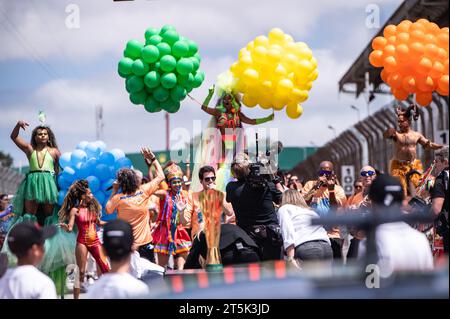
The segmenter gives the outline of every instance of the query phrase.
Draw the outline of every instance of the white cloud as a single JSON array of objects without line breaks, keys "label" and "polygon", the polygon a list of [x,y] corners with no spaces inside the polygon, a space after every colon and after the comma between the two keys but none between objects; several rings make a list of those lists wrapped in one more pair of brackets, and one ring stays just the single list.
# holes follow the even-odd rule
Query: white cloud
[{"label": "white cloud", "polygon": [[[314,84],[309,100],[304,105],[304,114],[299,120],[291,120],[282,112],[276,113],[276,120],[265,127],[278,126],[280,137],[284,144],[294,146],[309,145],[311,140],[321,145],[332,137],[332,132],[325,127],[330,123],[340,132],[356,121],[356,115],[349,108],[350,104],[364,105],[362,98],[357,101],[350,95],[338,96],[337,82],[366,45],[370,34],[363,28],[356,31],[350,27],[360,24],[361,18],[356,22],[346,11],[357,9],[364,13],[365,6],[373,1],[366,0],[342,1],[322,0],[303,2],[293,0],[276,2],[251,0],[241,1],[142,1],[115,3],[109,0],[96,1],[77,1],[80,7],[81,28],[69,30],[63,25],[66,17],[65,7],[70,2],[48,1],[0,2],[0,36],[3,40],[0,49],[0,61],[8,62],[12,59],[25,59],[50,65],[50,70],[57,70],[54,61],[65,63],[67,73],[95,69],[100,58],[108,62],[107,71],[76,78],[56,78],[46,82],[31,92],[14,96],[14,103],[1,103],[0,136],[8,136],[15,122],[22,118],[32,120],[31,126],[36,125],[37,111],[42,108],[46,111],[49,122],[57,134],[62,151],[70,151],[80,140],[95,140],[94,107],[98,104],[104,105],[105,139],[109,147],[118,147],[127,152],[135,152],[143,144],[162,150],[165,146],[164,113],[150,114],[130,103],[123,81],[116,73],[116,62],[122,53],[126,41],[132,38],[143,39],[143,31],[150,26],[159,26],[170,23],[176,26],[180,33],[196,41],[199,45],[203,59],[201,67],[206,73],[206,79],[201,88],[193,91],[192,95],[201,102],[207,94],[207,88],[215,82],[217,75],[227,69],[236,57],[239,49],[256,36],[267,32],[273,27],[278,26],[299,41],[311,36],[311,29],[331,32],[329,28],[322,30],[320,26],[324,15],[341,10],[343,19],[350,26],[347,34],[338,35],[344,39],[341,52],[312,48],[319,63],[319,78]],[[210,117],[201,111],[198,105],[186,98],[179,113],[171,115],[171,127],[185,127],[192,130],[192,120],[201,119],[204,127]],[[12,154],[16,160],[25,160],[23,155],[7,138],[1,138],[0,148]],[[259,108],[247,109],[243,110],[249,117],[261,117],[270,113]],[[388,1],[375,1],[380,4]]]},{"label": "white cloud", "polygon": [[[65,10],[68,3],[61,1],[53,1],[39,2],[35,1],[13,2],[4,2],[0,4],[0,14],[3,20],[0,37],[4,39],[0,53],[0,60],[15,58],[30,59],[33,54],[36,58],[58,57],[67,58],[72,62],[77,64],[112,52],[121,53],[127,40],[131,38],[143,39],[144,31],[147,27],[174,24],[182,34],[192,38],[205,50],[222,50],[244,45],[251,39],[260,34],[267,33],[272,27],[279,26],[296,38],[302,38],[308,35],[315,23],[321,23],[321,15],[338,10],[361,9],[361,15],[365,14],[364,7],[373,1],[368,0],[340,1],[325,0],[310,2],[293,0],[276,2],[251,0],[241,1],[185,1],[181,0],[159,1],[139,1],[120,3],[107,0],[91,1],[76,1],[80,11],[80,29],[67,29],[65,22],[68,15]],[[378,5],[386,2],[377,0]]]}]

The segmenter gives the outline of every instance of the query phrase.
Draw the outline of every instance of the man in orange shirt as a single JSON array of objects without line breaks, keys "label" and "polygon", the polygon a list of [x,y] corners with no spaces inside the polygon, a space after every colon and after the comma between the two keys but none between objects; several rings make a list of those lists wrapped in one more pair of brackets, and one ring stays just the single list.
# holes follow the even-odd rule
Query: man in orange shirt
[{"label": "man in orange shirt", "polygon": [[[151,244],[152,238],[150,225],[149,202],[152,194],[158,190],[159,185],[164,178],[164,174],[160,164],[153,153],[148,148],[144,148],[140,151],[146,160],[154,163],[156,170],[156,177],[150,182],[139,186],[138,179],[135,172],[131,169],[121,169],[117,174],[117,180],[113,185],[113,191],[106,205],[106,213],[111,215],[117,208],[118,218],[127,222],[132,226],[134,239],[134,246],[142,257],[154,262],[155,260]],[[120,187],[122,193],[117,193]]]}]

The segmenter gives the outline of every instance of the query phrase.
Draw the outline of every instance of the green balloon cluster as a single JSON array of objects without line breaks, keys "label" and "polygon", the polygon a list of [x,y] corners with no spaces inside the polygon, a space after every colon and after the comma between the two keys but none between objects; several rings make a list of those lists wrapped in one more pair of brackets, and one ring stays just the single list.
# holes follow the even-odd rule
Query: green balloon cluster
[{"label": "green balloon cluster", "polygon": [[144,105],[146,111],[153,113],[164,110],[173,114],[179,110],[181,101],[185,99],[186,95],[194,89],[200,87],[205,78],[204,72],[199,70],[201,58],[198,53],[198,45],[193,41],[179,35],[174,27],[169,24],[160,29],[150,28],[145,31],[145,44],[133,39],[127,42],[123,57],[118,64],[118,72],[120,76],[126,79],[125,86],[130,95],[131,103],[138,105]]}]

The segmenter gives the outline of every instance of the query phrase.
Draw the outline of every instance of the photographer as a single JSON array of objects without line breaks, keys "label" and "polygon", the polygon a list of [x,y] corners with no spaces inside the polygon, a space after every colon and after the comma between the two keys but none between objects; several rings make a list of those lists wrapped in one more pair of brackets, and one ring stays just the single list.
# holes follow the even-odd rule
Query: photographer
[{"label": "photographer", "polygon": [[237,225],[246,231],[259,247],[261,260],[274,260],[282,258],[283,250],[281,233],[276,213],[274,207],[274,203],[278,204],[281,202],[282,192],[276,187],[281,187],[279,180],[275,178],[274,181],[267,181],[260,187],[256,187],[248,181],[250,173],[250,163],[247,154],[238,154],[233,162],[231,166],[231,172],[238,180],[227,184],[226,191],[227,195],[226,200],[232,204],[235,213]]}]

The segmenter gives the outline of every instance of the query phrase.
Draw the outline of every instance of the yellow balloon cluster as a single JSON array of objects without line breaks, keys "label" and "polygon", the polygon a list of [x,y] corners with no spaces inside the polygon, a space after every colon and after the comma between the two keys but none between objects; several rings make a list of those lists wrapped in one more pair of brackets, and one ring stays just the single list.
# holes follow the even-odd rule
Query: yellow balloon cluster
[{"label": "yellow balloon cluster", "polygon": [[317,61],[313,56],[311,49],[303,42],[294,42],[293,38],[278,28],[273,28],[267,36],[258,36],[239,51],[238,60],[231,66],[230,70],[236,79],[235,91],[243,94],[242,102],[249,107],[259,105],[264,109],[273,109],[279,111],[286,107],[286,113],[290,118],[295,119],[301,116],[303,110],[300,104],[307,100],[314,80],[318,78]]}]

